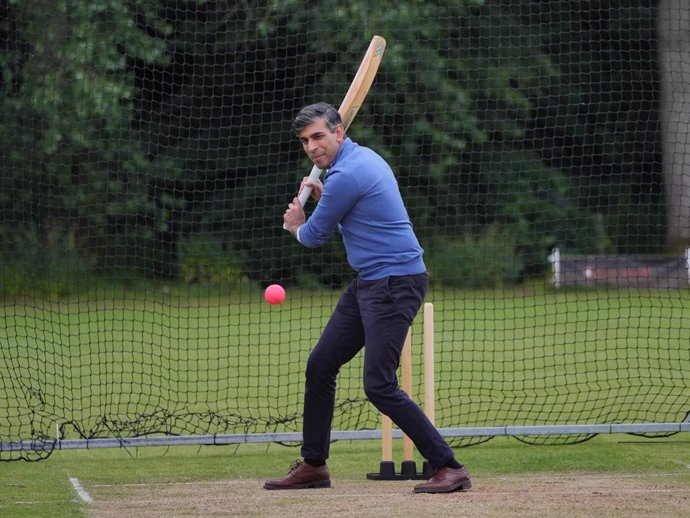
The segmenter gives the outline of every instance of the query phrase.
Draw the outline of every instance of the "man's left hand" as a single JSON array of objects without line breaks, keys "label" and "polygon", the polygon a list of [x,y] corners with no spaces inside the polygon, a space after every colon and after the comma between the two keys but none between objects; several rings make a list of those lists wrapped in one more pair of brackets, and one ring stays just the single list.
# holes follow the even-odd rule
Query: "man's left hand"
[{"label": "man's left hand", "polygon": [[298,197],[295,197],[286,210],[284,216],[284,222],[289,231],[296,236],[297,231],[300,226],[305,223],[306,219],[304,211]]}]

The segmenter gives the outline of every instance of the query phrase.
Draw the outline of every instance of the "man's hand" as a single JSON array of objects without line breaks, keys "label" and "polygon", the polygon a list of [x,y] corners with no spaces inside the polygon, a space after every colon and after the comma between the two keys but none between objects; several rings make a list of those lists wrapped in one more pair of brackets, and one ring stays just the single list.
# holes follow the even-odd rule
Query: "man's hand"
[{"label": "man's hand", "polygon": [[301,225],[305,223],[306,217],[302,206],[299,201],[299,197],[295,197],[288,207],[284,215],[284,223],[288,230],[296,237],[297,230]]},{"label": "man's hand", "polygon": [[323,191],[323,183],[319,180],[312,180],[307,176],[303,178],[301,183],[298,195],[306,188],[304,187],[309,187],[313,190],[311,192],[311,196],[317,203],[320,199]]}]

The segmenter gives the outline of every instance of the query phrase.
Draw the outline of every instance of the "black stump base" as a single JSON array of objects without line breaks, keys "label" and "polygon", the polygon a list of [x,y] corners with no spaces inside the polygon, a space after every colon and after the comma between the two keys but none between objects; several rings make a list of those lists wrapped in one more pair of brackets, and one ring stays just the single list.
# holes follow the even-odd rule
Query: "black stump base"
[{"label": "black stump base", "polygon": [[367,473],[367,479],[372,480],[426,480],[431,477],[431,468],[427,461],[423,463],[423,467],[421,472],[417,472],[417,467],[415,461],[408,460],[402,461],[400,472],[396,472],[395,462],[391,461],[380,461],[380,471],[377,473]]}]

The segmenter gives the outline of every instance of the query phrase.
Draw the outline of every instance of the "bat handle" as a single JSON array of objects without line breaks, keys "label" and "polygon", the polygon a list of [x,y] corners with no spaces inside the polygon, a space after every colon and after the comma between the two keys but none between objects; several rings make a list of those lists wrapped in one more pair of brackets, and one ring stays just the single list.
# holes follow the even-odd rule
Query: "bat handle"
[{"label": "bat handle", "polygon": [[[309,179],[313,181],[319,180],[322,173],[322,170],[315,165],[314,165],[311,170],[309,175]],[[299,200],[303,207],[308,199],[313,189],[309,187],[305,187],[301,194],[299,196]]]},{"label": "bat handle", "polygon": [[304,207],[311,194],[313,188],[309,187],[305,187],[301,193],[300,193],[298,198],[301,205]]}]

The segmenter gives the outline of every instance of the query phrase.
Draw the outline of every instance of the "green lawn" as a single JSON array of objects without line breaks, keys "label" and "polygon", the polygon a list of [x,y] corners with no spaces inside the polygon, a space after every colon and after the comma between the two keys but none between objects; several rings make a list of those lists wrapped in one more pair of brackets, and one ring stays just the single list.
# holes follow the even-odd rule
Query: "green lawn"
[{"label": "green lawn", "polygon": [[[182,290],[138,293],[76,301],[44,300],[6,302],[0,319],[0,440],[5,441],[55,436],[57,423],[67,438],[106,437],[152,433],[201,434],[299,430],[304,362],[339,293],[289,290],[287,303],[273,307],[263,302],[259,290],[241,296],[190,294]],[[428,298],[435,306],[435,357],[437,425],[442,427],[682,421],[690,410],[690,305],[685,291],[509,291],[431,292]],[[187,447],[56,451],[44,462],[0,462],[0,516],[77,516],[88,513],[88,504],[82,503],[69,479],[78,479],[84,488],[155,482],[167,483],[256,478],[257,491],[263,478],[283,474],[299,449],[272,444],[216,447]],[[656,474],[690,488],[690,440],[685,433],[666,438],[648,439],[625,435],[599,436],[582,444],[533,446],[503,436],[456,452],[469,467],[476,485],[484,478],[525,473],[524,483],[528,488],[530,475],[574,472]],[[360,381],[361,358],[357,358],[341,372],[338,396],[343,408],[336,417],[335,430],[378,428],[379,416],[363,398]],[[335,479],[359,480],[378,468],[380,445],[372,440],[335,442],[330,466]],[[421,402],[422,315],[413,327],[414,397]],[[566,442],[580,437],[556,437],[551,440]],[[459,448],[472,440],[454,439]]]},{"label": "green lawn", "polygon": [[[65,438],[113,436],[113,429],[127,436],[154,433],[188,434],[299,431],[304,363],[338,297],[338,291],[289,290],[285,304],[273,307],[264,302],[260,290],[245,290],[235,295],[164,288],[126,292],[105,292],[68,300],[23,299],[5,303],[0,320],[0,440],[7,441],[55,436],[60,425]],[[432,291],[427,298],[435,306],[435,390],[437,425],[442,427],[682,421],[690,410],[690,324],[689,294],[680,290],[629,290],[565,291],[511,289],[491,291]],[[342,430],[376,428],[380,417],[364,399],[360,380],[361,360],[359,356],[341,371],[338,394],[340,405],[333,428]],[[413,324],[414,397],[421,402],[422,315]]]}]

